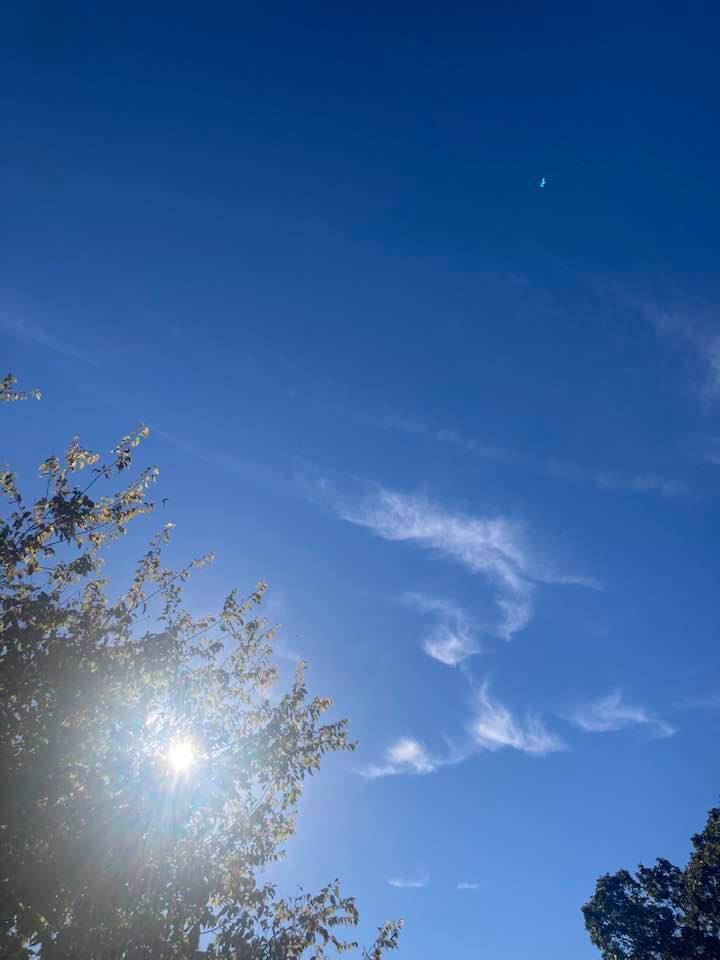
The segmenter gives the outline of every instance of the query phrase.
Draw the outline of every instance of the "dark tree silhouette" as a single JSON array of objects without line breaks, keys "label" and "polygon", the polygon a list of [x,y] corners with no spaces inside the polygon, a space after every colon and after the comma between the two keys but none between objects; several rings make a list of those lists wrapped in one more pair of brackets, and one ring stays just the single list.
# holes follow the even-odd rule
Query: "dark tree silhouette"
[{"label": "dark tree silhouette", "polygon": [[625,870],[599,878],[593,897],[583,908],[587,931],[605,960],[720,960],[720,807],[710,810],[704,831],[692,837],[692,854],[684,870],[663,859],[658,859],[653,867],[640,866],[634,875]]}]

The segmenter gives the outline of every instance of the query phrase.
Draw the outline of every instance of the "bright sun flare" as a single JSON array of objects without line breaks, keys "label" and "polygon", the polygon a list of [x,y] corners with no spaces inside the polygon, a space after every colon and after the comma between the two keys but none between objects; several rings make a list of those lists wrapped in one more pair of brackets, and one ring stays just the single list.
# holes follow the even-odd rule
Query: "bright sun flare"
[{"label": "bright sun flare", "polygon": [[168,764],[175,773],[184,773],[192,766],[196,759],[196,750],[191,740],[187,739],[179,739],[170,744],[166,757]]}]

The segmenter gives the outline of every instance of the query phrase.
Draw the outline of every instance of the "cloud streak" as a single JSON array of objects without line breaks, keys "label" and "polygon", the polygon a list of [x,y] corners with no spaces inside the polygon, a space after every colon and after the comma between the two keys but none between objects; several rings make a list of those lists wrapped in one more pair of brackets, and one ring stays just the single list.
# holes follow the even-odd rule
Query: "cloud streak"
[{"label": "cloud streak", "polygon": [[387,878],[387,882],[390,886],[401,889],[415,889],[424,888],[428,884],[430,879],[428,875],[425,875],[417,879],[408,879],[400,877]]},{"label": "cloud streak", "polygon": [[657,334],[682,338],[693,353],[701,368],[701,376],[700,393],[708,399],[717,399],[720,395],[720,334],[718,330],[717,318],[713,321],[702,315],[698,311],[676,306],[664,308],[648,300],[635,297],[626,299],[654,326]]},{"label": "cloud streak", "polygon": [[437,621],[425,634],[422,641],[423,650],[431,657],[448,666],[456,666],[467,658],[480,651],[480,647],[474,635],[473,629],[464,612],[454,604],[449,601],[416,593],[407,593],[403,599],[409,605],[418,610],[435,615]]},{"label": "cloud streak", "polygon": [[654,729],[658,736],[666,737],[671,736],[676,732],[675,728],[658,718],[643,707],[626,703],[620,690],[614,690],[605,696],[583,705],[576,709],[571,718],[577,727],[589,733],[601,733],[616,732],[632,726],[645,726]]},{"label": "cloud streak", "polygon": [[357,505],[345,505],[340,511],[345,520],[369,529],[385,540],[413,542],[461,564],[473,572],[484,575],[495,587],[500,618],[496,628],[497,634],[507,639],[527,624],[531,616],[534,585],[528,577],[527,560],[520,529],[503,517],[476,518],[450,513],[421,496],[408,495],[380,488],[374,496]]},{"label": "cloud streak", "polygon": [[530,755],[540,757],[567,749],[565,743],[547,728],[539,716],[530,714],[522,721],[515,718],[510,710],[490,697],[486,682],[475,695],[472,717],[468,727],[469,738],[467,743],[459,749],[453,748],[446,757],[432,756],[420,741],[410,737],[401,738],[391,745],[386,751],[383,763],[359,770],[360,775],[370,780],[397,775],[425,775],[435,772],[442,767],[460,763],[480,751],[494,752],[509,748]]},{"label": "cloud streak", "polygon": [[[520,525],[502,516],[477,517],[451,512],[423,496],[401,493],[381,487],[357,502],[336,504],[339,514],[348,521],[371,530],[378,536],[389,541],[414,543],[483,576],[493,587],[498,616],[496,623],[490,629],[494,634],[507,640],[527,625],[532,617],[534,592],[538,583],[574,584],[597,589],[601,586],[591,578],[557,574],[542,567],[532,560]],[[467,654],[474,642],[456,619],[455,623],[446,623],[428,652],[447,663],[458,662]]]},{"label": "cloud streak", "polygon": [[705,452],[705,457],[706,461],[720,467],[720,437],[711,437],[708,442],[707,448]]},{"label": "cloud streak", "polygon": [[397,417],[389,417],[382,421],[382,427],[408,434],[427,438],[473,456],[506,466],[513,466],[552,478],[570,481],[582,481],[605,491],[640,493],[655,493],[668,498],[674,498],[690,492],[687,484],[654,473],[632,474],[627,475],[613,471],[599,472],[571,460],[549,457],[534,457],[513,449],[478,441],[465,437],[455,430],[428,426],[415,420]]},{"label": "cloud streak", "polygon": [[488,685],[484,684],[476,696],[474,716],[470,726],[470,733],[479,748],[491,751],[510,748],[532,755],[541,756],[564,750],[566,746],[561,739],[547,729],[541,719],[537,716],[530,715],[524,723],[517,720],[507,708],[490,697]]},{"label": "cloud streak", "polygon": [[437,769],[438,761],[432,758],[426,749],[417,739],[405,737],[398,740],[386,750],[385,761],[382,765],[374,765],[360,771],[361,775],[368,779],[375,779],[387,776],[398,775],[422,775],[432,773]]},{"label": "cloud streak", "polygon": [[424,437],[454,447],[462,452],[476,455],[481,458],[510,465],[523,466],[529,465],[532,461],[524,454],[498,445],[480,442],[463,436],[457,431],[446,428],[438,428],[429,426],[413,419],[398,417],[387,417],[381,422],[384,428]]},{"label": "cloud streak", "polygon": [[676,709],[681,710],[711,710],[720,709],[720,691],[704,695],[689,697],[676,705]]},{"label": "cloud streak", "polygon": [[463,881],[458,881],[456,888],[458,890],[464,891],[479,890],[480,884],[475,882]]},{"label": "cloud streak", "polygon": [[0,333],[22,340],[40,345],[54,352],[83,363],[93,365],[97,365],[95,360],[85,353],[46,333],[37,326],[32,326],[23,320],[0,312]]},{"label": "cloud streak", "polygon": [[690,492],[687,484],[652,473],[633,476],[626,476],[615,473],[597,475],[596,480],[598,486],[611,490],[633,492],[657,492],[668,498],[683,496]]}]

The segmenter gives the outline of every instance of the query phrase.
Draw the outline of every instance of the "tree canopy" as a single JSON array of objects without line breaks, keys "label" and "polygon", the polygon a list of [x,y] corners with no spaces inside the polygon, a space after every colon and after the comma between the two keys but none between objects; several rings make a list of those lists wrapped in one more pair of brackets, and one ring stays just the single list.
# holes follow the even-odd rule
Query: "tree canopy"
[{"label": "tree canopy", "polygon": [[684,870],[663,859],[658,859],[653,867],[640,866],[634,875],[625,870],[599,878],[593,896],[583,909],[587,930],[605,960],[720,960],[720,808],[710,809],[704,831],[692,837],[692,853]]},{"label": "tree canopy", "polygon": [[[63,456],[50,455],[40,464],[41,490],[26,500],[11,469],[0,470],[0,489],[8,506],[0,520],[0,815],[0,953],[7,958],[142,960],[203,956],[241,960],[286,960],[357,948],[343,930],[358,923],[356,904],[332,883],[316,893],[283,898],[265,875],[295,828],[296,809],[306,776],[316,772],[325,753],[353,749],[345,721],[322,721],[331,700],[308,696],[302,668],[281,696],[267,696],[278,675],[272,660],[273,631],[258,611],[266,588],[262,582],[245,597],[233,591],[215,616],[194,617],[182,604],[182,585],[194,569],[213,559],[207,555],[176,571],[164,566],[162,554],[173,524],[163,524],[119,597],[102,574],[102,557],[134,519],[155,510],[150,494],[159,472],[151,466],[131,476],[137,450],[150,431],[145,426],[119,440],[107,461],[72,438]],[[374,960],[396,945],[400,923],[382,925],[375,945],[362,955]],[[10,375],[0,383],[0,399],[10,401],[39,395],[18,392]]]}]

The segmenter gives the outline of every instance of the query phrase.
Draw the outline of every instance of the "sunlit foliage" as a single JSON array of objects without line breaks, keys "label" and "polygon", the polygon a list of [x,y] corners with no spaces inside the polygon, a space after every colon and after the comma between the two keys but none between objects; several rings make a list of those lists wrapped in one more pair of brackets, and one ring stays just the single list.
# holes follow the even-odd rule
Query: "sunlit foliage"
[{"label": "sunlit foliage", "polygon": [[[267,697],[278,676],[272,661],[272,631],[258,611],[266,587],[261,582],[246,598],[231,592],[218,614],[197,619],[182,606],[182,585],[193,570],[213,558],[206,556],[177,571],[166,568],[161,557],[173,525],[163,525],[118,597],[101,574],[102,556],[132,520],[155,509],[150,494],[159,472],[149,467],[127,481],[137,449],[150,432],[143,427],[119,441],[106,462],[73,438],[63,456],[50,455],[40,464],[40,496],[26,502],[13,472],[4,467],[0,482],[7,507],[0,522],[0,889],[0,955],[9,958],[140,960],[202,956],[243,960],[288,960],[356,948],[342,933],[358,920],[354,899],[342,896],[335,882],[317,892],[283,899],[263,875],[295,828],[295,813],[305,777],[316,771],[325,752],[352,749],[344,721],[322,722],[330,700],[308,697],[302,668],[283,695]],[[365,957],[375,960],[396,946],[399,924],[389,922]],[[24,399],[10,375],[2,381],[2,400]]]}]

